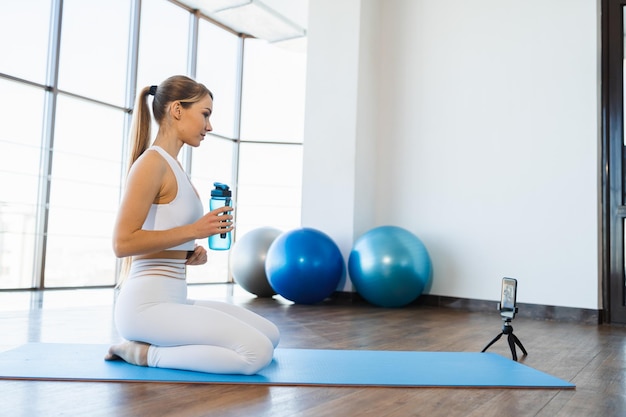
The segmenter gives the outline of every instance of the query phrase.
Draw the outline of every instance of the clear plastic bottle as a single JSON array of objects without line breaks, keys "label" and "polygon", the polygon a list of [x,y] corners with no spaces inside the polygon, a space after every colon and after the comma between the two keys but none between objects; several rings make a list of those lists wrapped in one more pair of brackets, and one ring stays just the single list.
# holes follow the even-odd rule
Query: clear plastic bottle
[{"label": "clear plastic bottle", "polygon": [[[214,183],[215,188],[211,191],[210,210],[225,206],[231,206],[231,191],[228,185],[217,182]],[[212,235],[208,237],[209,248],[213,250],[228,250],[231,246],[231,232]]]}]

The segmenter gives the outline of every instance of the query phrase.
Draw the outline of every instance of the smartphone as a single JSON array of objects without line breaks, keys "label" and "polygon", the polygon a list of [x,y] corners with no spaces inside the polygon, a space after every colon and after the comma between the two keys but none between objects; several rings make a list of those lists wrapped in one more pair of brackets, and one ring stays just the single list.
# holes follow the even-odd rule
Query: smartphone
[{"label": "smartphone", "polygon": [[517,284],[517,280],[512,278],[504,277],[502,280],[501,298],[500,307],[500,312],[503,317],[508,317],[513,318],[516,312],[516,300]]}]

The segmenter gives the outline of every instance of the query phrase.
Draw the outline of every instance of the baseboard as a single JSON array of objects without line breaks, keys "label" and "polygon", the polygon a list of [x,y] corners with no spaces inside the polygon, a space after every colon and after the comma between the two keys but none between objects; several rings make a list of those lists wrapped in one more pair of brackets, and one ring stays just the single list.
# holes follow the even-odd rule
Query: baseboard
[{"label": "baseboard", "polygon": [[[563,307],[520,303],[517,305],[519,309],[517,317],[523,317],[541,320],[550,320],[566,322],[572,322],[595,325],[602,324],[602,311],[597,310],[567,307]],[[493,312],[497,311],[497,301],[480,300],[441,296],[425,294],[410,304],[413,305],[424,305],[442,308],[447,308],[473,312]],[[334,302],[351,304],[354,303],[367,303],[357,292],[335,292],[331,297]]]}]

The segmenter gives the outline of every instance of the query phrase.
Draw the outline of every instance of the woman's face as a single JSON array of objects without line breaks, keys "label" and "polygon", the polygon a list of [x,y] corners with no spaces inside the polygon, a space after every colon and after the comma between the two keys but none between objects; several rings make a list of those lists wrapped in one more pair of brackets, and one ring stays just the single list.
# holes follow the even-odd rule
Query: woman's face
[{"label": "woman's face", "polygon": [[206,133],[212,131],[212,127],[210,123],[210,117],[212,113],[213,103],[211,98],[208,94],[197,102],[192,104],[190,107],[182,110],[180,120],[180,130],[181,140],[191,146],[198,147],[204,138]]}]

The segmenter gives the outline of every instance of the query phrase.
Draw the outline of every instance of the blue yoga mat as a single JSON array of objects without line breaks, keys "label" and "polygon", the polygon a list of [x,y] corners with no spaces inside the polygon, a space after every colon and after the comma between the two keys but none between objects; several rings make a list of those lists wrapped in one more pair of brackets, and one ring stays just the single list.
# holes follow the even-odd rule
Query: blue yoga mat
[{"label": "blue yoga mat", "polygon": [[494,353],[462,352],[431,352],[352,350],[277,349],[272,363],[258,374],[253,376],[211,374],[196,372],[134,366],[121,361],[104,361],[103,359],[109,345],[68,344],[51,344],[31,343],[0,354],[0,379],[51,380],[136,382],[160,382],[281,385],[429,387],[547,388],[568,389],[575,388],[574,384],[549,375]]}]

